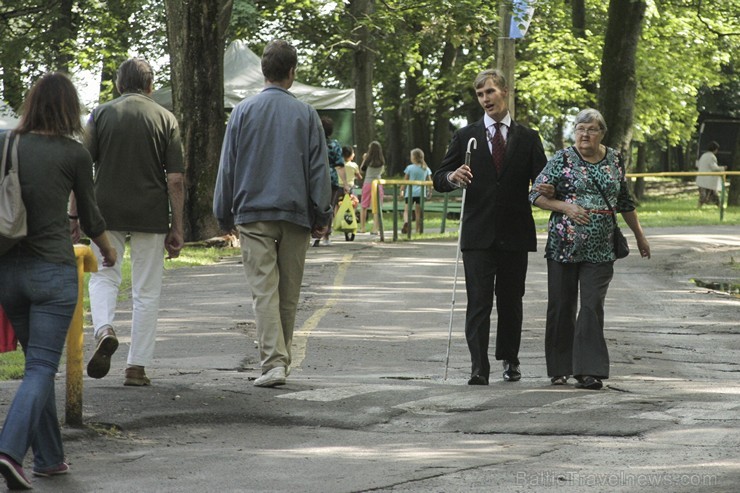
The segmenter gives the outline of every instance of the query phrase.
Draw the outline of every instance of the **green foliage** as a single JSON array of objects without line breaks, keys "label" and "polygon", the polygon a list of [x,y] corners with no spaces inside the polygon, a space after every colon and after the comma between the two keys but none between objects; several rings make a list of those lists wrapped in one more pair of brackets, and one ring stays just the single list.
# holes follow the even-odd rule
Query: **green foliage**
[{"label": "green foliage", "polygon": [[[467,106],[475,103],[468,85],[477,71],[494,65],[498,23],[498,3],[479,0],[438,1],[387,0],[373,3],[369,15],[353,16],[354,0],[235,0],[227,39],[247,39],[258,51],[270,38],[283,37],[297,43],[301,57],[301,79],[312,84],[348,87],[353,83],[353,53],[360,48],[352,34],[365,27],[370,33],[376,58],[375,75],[378,88],[395,80],[405,87],[411,77],[419,85],[417,94],[402,90],[401,96],[414,112],[430,115],[426,120],[432,123],[440,110],[448,116],[466,117]],[[686,143],[695,131],[698,94],[711,95],[713,88],[737,86],[735,54],[738,50],[740,1],[655,0],[649,3],[638,55],[638,89],[635,117],[635,139],[671,145]],[[60,4],[31,0],[6,0],[0,10],[0,57],[5,68],[20,63],[24,87],[64,56],[73,57],[72,71],[106,69],[101,101],[112,96],[112,75],[118,63],[130,55],[142,56],[154,62],[158,85],[167,83],[169,77],[163,0],[93,0],[73,2],[71,22],[77,33],[55,44]],[[608,2],[586,0],[586,37],[574,35],[569,2],[558,0],[539,0],[527,37],[517,42],[517,107],[520,117],[549,136],[560,129],[564,120],[578,109],[595,105]],[[384,100],[378,90],[377,115],[401,108],[400,100]],[[443,59],[446,43],[455,47],[455,59],[444,66]],[[711,106],[721,109],[721,100]],[[726,94],[738,96],[731,88]]]},{"label": "green foliage", "polygon": [[634,139],[639,141],[656,140],[668,145],[676,145],[687,142],[694,132],[698,115],[697,96],[700,88],[717,86],[722,80],[722,66],[730,61],[730,53],[717,50],[716,36],[697,18],[694,5],[684,2],[673,2],[671,6],[657,4],[647,12],[642,40],[638,48],[638,86],[635,113]]},{"label": "green foliage", "polygon": [[240,40],[249,38],[254,33],[258,30],[260,23],[259,13],[255,4],[252,0],[234,0],[233,4],[231,20],[227,33],[227,43],[234,40]]},{"label": "green foliage", "polygon": [[726,65],[722,66],[721,71],[722,81],[719,85],[712,87],[705,86],[699,89],[698,104],[699,111],[705,112],[711,114],[718,114],[730,116],[736,118],[740,118],[740,65],[738,60],[732,60]]},{"label": "green foliage", "polygon": [[[104,67],[101,100],[111,99],[113,86],[113,75],[118,64],[130,56],[141,56],[153,62],[158,83],[169,79],[169,67],[156,62],[166,58],[167,50],[163,2],[159,0],[78,0],[72,2],[70,25],[63,25],[59,18],[66,14],[60,10],[65,3],[39,0],[5,0],[0,8],[0,59],[3,67],[20,66],[20,71],[16,74],[3,70],[3,88],[16,83],[26,88],[30,87],[33,81],[45,72],[64,69],[63,63],[69,59],[68,71],[73,77],[91,70],[95,72]],[[8,77],[18,78],[11,82]]]}]

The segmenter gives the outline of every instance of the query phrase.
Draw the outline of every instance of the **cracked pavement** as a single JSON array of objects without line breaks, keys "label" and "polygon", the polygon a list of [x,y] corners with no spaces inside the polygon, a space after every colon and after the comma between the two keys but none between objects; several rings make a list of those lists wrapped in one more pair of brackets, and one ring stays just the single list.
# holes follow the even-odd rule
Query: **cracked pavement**
[{"label": "cracked pavement", "polygon": [[[740,298],[698,287],[690,279],[739,279],[740,235],[736,226],[648,229],[654,258],[645,261],[633,254],[617,263],[605,307],[607,341],[611,358],[611,377],[600,392],[551,385],[545,371],[544,330],[546,299],[546,266],[542,255],[544,236],[539,237],[539,252],[531,254],[524,308],[521,382],[505,383],[493,372],[489,387],[467,387],[469,359],[462,329],[465,309],[464,279],[459,271],[448,380],[443,379],[450,314],[456,243],[451,241],[379,242],[368,234],[346,243],[337,234],[331,247],[309,248],[294,345],[294,366],[286,386],[273,389],[254,388],[251,381],[259,375],[251,301],[238,257],[214,265],[166,272],[155,362],[147,371],[153,382],[152,388],[122,387],[131,303],[121,302],[116,329],[122,342],[109,375],[101,380],[84,379],[83,428],[62,428],[72,473],[64,477],[33,479],[36,491],[73,492],[363,492],[437,492],[596,491],[736,491],[740,478]],[[0,383],[0,413],[5,414],[17,382]],[[64,412],[64,368],[57,389],[61,417]],[[92,337],[85,342],[89,357]]]}]

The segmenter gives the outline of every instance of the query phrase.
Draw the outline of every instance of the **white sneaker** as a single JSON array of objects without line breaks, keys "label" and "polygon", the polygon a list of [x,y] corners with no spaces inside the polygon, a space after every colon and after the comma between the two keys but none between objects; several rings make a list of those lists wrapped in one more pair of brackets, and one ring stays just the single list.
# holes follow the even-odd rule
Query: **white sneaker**
[{"label": "white sneaker", "polygon": [[331,246],[332,243],[330,239],[326,238],[322,240],[321,243],[322,246]]},{"label": "white sneaker", "polygon": [[273,368],[265,373],[254,381],[254,385],[260,387],[272,387],[286,384],[286,374],[285,367],[282,366]]}]

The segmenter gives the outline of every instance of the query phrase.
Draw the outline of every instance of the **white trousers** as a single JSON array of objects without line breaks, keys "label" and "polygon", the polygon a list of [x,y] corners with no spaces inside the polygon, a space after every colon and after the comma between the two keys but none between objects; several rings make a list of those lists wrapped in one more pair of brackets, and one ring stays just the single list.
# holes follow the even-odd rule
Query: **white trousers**
[{"label": "white trousers", "polygon": [[[128,365],[148,366],[153,358],[164,265],[164,248],[165,234],[159,234],[132,232],[130,236],[130,250],[133,308],[130,349],[127,360]],[[114,231],[106,231],[111,243],[118,253],[118,260],[113,267],[103,267],[100,251],[94,244],[91,245],[98,262],[98,272],[90,274],[89,293],[93,325],[96,333],[105,325],[113,325],[122,277],[121,268],[124,257],[126,232]]]}]

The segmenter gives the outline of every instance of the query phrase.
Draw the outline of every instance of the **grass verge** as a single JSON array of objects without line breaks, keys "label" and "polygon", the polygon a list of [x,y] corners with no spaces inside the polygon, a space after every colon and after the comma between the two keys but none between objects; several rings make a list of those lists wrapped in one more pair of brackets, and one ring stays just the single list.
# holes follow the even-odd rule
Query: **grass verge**
[{"label": "grass verge", "polygon": [[[646,194],[637,206],[637,211],[641,224],[649,236],[649,228],[685,226],[702,226],[721,225],[725,226],[740,225],[740,207],[734,206],[726,207],[721,220],[719,207],[707,205],[698,208],[698,193],[694,183],[660,178],[646,180]],[[457,236],[459,221],[447,218],[445,234],[439,233],[441,222],[441,213],[426,213],[424,219],[424,228],[429,233],[412,234],[412,239],[443,239]],[[533,215],[538,232],[546,231],[550,212],[532,206]],[[384,229],[387,236],[391,235],[393,226],[392,213],[384,214]],[[399,232],[399,240],[405,241],[406,237]],[[624,220],[620,220],[620,226],[625,228]],[[399,213],[399,231],[402,224]]]}]

